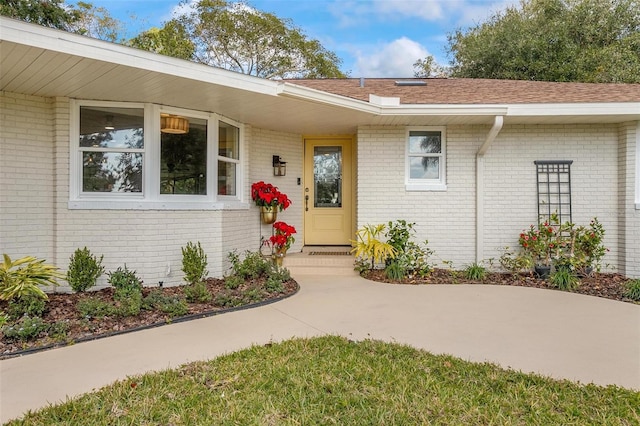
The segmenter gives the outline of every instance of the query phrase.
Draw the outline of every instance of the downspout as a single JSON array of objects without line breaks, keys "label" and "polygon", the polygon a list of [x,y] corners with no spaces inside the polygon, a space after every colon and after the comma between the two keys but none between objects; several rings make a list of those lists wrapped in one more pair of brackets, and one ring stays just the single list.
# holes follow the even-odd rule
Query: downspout
[{"label": "downspout", "polygon": [[485,140],[476,153],[476,262],[480,263],[484,257],[483,249],[484,245],[484,156],[496,138],[503,126],[504,120],[504,116],[495,116],[494,123]]}]

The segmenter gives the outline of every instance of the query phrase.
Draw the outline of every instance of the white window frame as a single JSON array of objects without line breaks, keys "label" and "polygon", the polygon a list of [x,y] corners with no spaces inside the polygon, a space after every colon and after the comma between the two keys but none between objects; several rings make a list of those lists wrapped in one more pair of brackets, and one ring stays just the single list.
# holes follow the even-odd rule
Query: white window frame
[{"label": "white window frame", "polygon": [[[229,119],[225,117],[218,117],[216,124],[216,130],[215,134],[216,142],[216,148],[214,153],[215,159],[215,176],[213,176],[215,183],[213,189],[217,194],[218,190],[218,161],[222,161],[236,164],[235,170],[236,172],[235,180],[236,184],[236,195],[217,195],[217,196],[220,201],[242,199],[242,189],[244,186],[242,183],[242,158],[244,150],[244,126],[234,120]],[[238,136],[238,159],[218,155],[218,147],[219,127],[220,121],[233,126],[239,129]]]},{"label": "white window frame", "polygon": [[[418,127],[410,127],[406,128],[405,141],[405,191],[444,191],[447,189],[446,178],[446,154],[447,138],[445,126],[422,126]],[[409,153],[409,141],[411,132],[417,131],[438,131],[441,135],[441,152],[438,154],[430,154],[426,156],[439,157],[440,173],[438,179],[412,179],[410,176],[410,158],[416,156]]]},{"label": "white window frame", "polygon": [[[243,201],[244,177],[242,173],[242,164],[246,161],[243,157],[244,149],[244,125],[214,113],[176,108],[147,103],[109,102],[82,100],[71,100],[70,104],[69,195],[68,209],[137,210],[196,210],[249,209],[249,204]],[[79,146],[80,110],[82,106],[122,107],[127,108],[144,108],[144,148],[140,150],[143,154],[143,186],[142,193],[92,193],[82,192],[82,151]],[[160,194],[160,116],[163,112],[199,118],[207,120],[207,195]],[[217,196],[218,130],[219,120],[239,128],[239,157],[236,169],[236,196]]]}]

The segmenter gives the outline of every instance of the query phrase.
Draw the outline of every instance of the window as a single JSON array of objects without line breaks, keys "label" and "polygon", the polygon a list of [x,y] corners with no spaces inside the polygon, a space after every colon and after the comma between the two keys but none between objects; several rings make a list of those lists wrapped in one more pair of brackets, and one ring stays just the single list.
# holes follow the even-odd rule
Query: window
[{"label": "window", "polygon": [[178,118],[186,121],[189,130],[185,133],[169,133],[161,130],[160,149],[160,194],[207,195],[207,120],[186,116]]},{"label": "window", "polygon": [[239,151],[240,129],[230,124],[221,121],[219,122],[218,151],[218,195],[236,195],[238,166],[239,162]]},{"label": "window", "polygon": [[141,193],[143,189],[144,131],[144,108],[134,108],[96,107],[85,106],[80,108],[80,121],[79,144],[82,162],[82,182],[81,187],[83,193]]},{"label": "window", "polygon": [[241,171],[242,127],[230,120],[221,121],[216,114],[162,107],[158,105],[88,101],[72,101],[71,119],[70,180],[70,208],[103,209],[218,209],[226,206],[241,207]]},{"label": "window", "polygon": [[406,190],[446,190],[446,147],[445,128],[426,127],[420,128],[408,129],[407,133],[406,154]]}]

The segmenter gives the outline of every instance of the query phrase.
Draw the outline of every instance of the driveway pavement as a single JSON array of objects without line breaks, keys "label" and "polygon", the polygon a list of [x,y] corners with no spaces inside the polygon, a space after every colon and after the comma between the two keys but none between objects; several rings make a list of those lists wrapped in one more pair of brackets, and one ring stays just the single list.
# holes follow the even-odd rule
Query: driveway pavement
[{"label": "driveway pavement", "polygon": [[472,361],[491,361],[504,367],[587,383],[611,384],[640,390],[640,306],[587,296],[532,288],[482,285],[450,285],[412,286],[384,284],[367,281],[359,277],[299,275],[295,277],[302,288],[297,295],[270,305],[108,338],[6,360],[0,361],[0,421],[18,417],[24,413],[101,387],[119,379],[149,371],[175,367],[191,361],[207,359],[253,345],[292,338],[334,334],[356,339],[370,338],[409,344],[436,353],[447,353]]}]

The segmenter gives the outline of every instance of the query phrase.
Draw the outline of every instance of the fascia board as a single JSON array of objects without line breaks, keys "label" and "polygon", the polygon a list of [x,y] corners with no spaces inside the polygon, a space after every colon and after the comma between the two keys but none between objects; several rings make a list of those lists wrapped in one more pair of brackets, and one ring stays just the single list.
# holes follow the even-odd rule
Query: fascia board
[{"label": "fascia board", "polygon": [[278,82],[239,73],[162,55],[134,48],[54,29],[48,28],[3,17],[0,17],[0,40],[61,53],[145,70],[199,81],[269,95],[277,95],[278,87]]},{"label": "fascia board", "polygon": [[597,116],[628,115],[640,117],[640,103],[634,102],[622,102],[618,103],[568,103],[556,104],[552,103],[538,104],[512,104],[508,106],[508,112],[507,116],[511,117],[528,116]]}]

